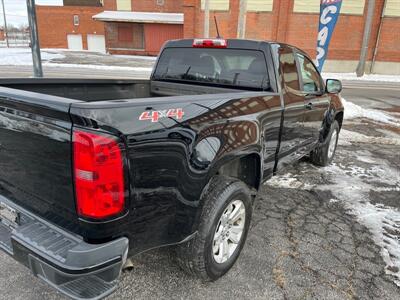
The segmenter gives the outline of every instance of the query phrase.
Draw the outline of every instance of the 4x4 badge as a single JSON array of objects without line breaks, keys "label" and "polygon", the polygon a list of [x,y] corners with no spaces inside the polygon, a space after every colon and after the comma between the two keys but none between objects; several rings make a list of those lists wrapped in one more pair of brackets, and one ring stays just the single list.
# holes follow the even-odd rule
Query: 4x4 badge
[{"label": "4x4 badge", "polygon": [[173,109],[157,111],[146,111],[141,114],[139,118],[140,121],[144,121],[151,120],[151,122],[157,122],[162,118],[174,118],[178,120],[182,119],[184,115],[184,112],[182,108],[176,108],[178,109]]}]

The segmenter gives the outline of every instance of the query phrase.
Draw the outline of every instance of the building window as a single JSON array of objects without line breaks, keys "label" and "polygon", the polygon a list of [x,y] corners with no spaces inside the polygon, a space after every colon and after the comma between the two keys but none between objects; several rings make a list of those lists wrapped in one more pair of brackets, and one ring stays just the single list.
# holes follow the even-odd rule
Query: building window
[{"label": "building window", "polygon": [[[294,4],[294,8],[293,11],[303,13],[301,12],[308,13],[319,13],[320,11],[320,0],[295,0]],[[363,15],[365,3],[365,0],[344,0],[342,3],[341,14],[346,14]],[[392,1],[396,1],[398,0],[394,0]]]},{"label": "building window", "polygon": [[117,10],[120,11],[131,11],[132,9],[131,4],[131,0],[119,0],[115,1],[117,2]]},{"label": "building window", "polygon": [[157,0],[156,3],[158,6],[164,6],[165,2],[165,0]]},{"label": "building window", "polygon": [[248,0],[247,3],[247,11],[259,12],[272,11],[273,9],[273,0]]},{"label": "building window", "polygon": [[117,29],[118,31],[118,38],[117,43],[113,45],[113,48],[134,49],[144,49],[144,33],[143,24],[119,24]]},{"label": "building window", "polygon": [[[211,10],[228,11],[229,9],[230,1],[228,0],[209,0],[210,4],[209,3],[210,9]],[[205,8],[205,0],[202,0],[201,3],[201,9],[204,10]]]},{"label": "building window", "polygon": [[73,18],[74,27],[75,26],[79,26],[79,16],[78,15],[74,15]]},{"label": "building window", "polygon": [[385,16],[400,16],[400,4],[399,0],[387,0],[385,10]]}]

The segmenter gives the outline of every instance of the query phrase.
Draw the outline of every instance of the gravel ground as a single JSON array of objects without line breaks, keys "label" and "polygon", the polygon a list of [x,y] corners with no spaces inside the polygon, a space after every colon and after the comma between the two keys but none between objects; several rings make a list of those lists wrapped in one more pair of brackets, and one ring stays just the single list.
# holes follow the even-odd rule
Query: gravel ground
[{"label": "gravel ground", "polygon": [[[234,268],[225,276],[216,282],[204,284],[182,272],[175,264],[172,250],[168,248],[149,252],[134,258],[134,269],[123,273],[119,289],[108,299],[188,299],[399,299],[400,289],[395,283],[400,277],[396,264],[400,262],[400,212],[399,192],[400,188],[400,135],[399,128],[364,120],[351,120],[345,124],[335,161],[332,166],[321,168],[314,167],[305,159],[270,181],[263,186],[254,211],[254,217],[246,246]],[[0,252],[0,299],[65,299],[32,275],[29,271],[4,254]],[[379,220],[378,215],[366,216],[372,212],[386,213],[381,224],[371,224],[367,220]],[[371,210],[365,211],[365,206]]]}]

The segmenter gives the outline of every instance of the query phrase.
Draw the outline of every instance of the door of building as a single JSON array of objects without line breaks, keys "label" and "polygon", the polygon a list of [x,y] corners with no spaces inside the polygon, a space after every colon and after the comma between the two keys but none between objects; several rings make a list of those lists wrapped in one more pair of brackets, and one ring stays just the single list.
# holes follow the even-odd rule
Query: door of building
[{"label": "door of building", "polygon": [[88,44],[88,50],[90,51],[104,53],[106,52],[105,40],[105,36],[104,35],[100,35],[88,34],[87,38]]},{"label": "door of building", "polygon": [[72,50],[76,50],[78,51],[83,50],[82,34],[68,34],[67,37],[68,45],[68,49]]}]

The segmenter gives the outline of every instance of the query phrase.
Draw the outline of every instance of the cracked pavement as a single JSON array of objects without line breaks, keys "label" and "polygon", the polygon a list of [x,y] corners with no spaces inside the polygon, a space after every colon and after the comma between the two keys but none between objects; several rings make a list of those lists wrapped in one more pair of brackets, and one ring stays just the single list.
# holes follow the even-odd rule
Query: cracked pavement
[{"label": "cracked pavement", "polygon": [[[171,248],[160,249],[139,255],[134,260],[133,270],[124,272],[118,290],[108,299],[188,299],[399,299],[400,289],[395,283],[400,277],[397,265],[400,261],[400,135],[399,128],[362,119],[346,121],[333,166],[319,168],[312,165],[305,159],[268,182],[263,186],[256,203],[250,232],[242,254],[232,270],[217,282],[203,283],[181,271],[175,263]],[[0,252],[0,299],[65,299],[32,275],[29,271],[4,254]]]}]

